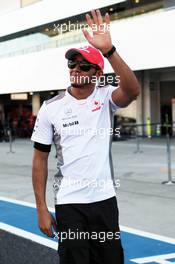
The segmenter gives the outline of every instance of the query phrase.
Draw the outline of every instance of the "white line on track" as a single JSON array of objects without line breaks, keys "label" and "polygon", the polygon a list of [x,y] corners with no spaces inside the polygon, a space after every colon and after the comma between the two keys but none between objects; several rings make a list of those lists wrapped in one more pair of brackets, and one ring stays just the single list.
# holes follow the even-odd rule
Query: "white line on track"
[{"label": "white line on track", "polygon": [[[0,195],[0,201],[3,201],[12,203],[20,205],[27,206],[32,208],[36,208],[36,204],[28,202],[26,202],[10,198],[2,197]],[[54,208],[50,207],[48,207],[49,211],[51,212],[55,212]]]},{"label": "white line on track", "polygon": [[50,240],[46,238],[44,238],[38,235],[36,235],[30,232],[25,231],[19,228],[14,227],[3,223],[0,223],[0,229],[8,232],[14,235],[15,235],[28,239],[32,241],[40,244],[46,246],[55,250],[57,250],[58,246],[58,243]]},{"label": "white line on track", "polygon": [[[41,238],[43,237],[34,234],[15,227],[2,223],[0,223],[0,229],[4,230],[11,233],[24,238],[29,239],[45,246],[55,249],[57,249],[57,242],[52,241],[46,238]],[[120,225],[121,231],[127,232],[132,234],[148,238],[157,240],[175,245],[175,239],[173,238],[168,237],[159,235],[153,233],[147,232],[140,230],[124,226]],[[14,199],[4,197],[0,197],[0,201],[4,201],[20,205],[36,208],[36,205],[33,203],[26,202]],[[48,208],[50,212],[54,212],[54,208],[48,207],[50,208]]]},{"label": "white line on track", "polygon": [[141,236],[143,237],[157,240],[168,243],[173,244],[175,245],[175,239],[173,238],[168,237],[159,235],[153,233],[147,232],[140,230],[124,226],[120,225],[121,232],[122,231],[126,232],[136,235]]}]

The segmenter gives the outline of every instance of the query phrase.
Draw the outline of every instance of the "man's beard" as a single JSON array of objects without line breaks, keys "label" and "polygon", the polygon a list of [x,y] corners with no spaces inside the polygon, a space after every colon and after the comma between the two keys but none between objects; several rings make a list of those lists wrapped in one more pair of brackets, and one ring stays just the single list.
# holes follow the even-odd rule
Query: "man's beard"
[{"label": "man's beard", "polygon": [[85,84],[71,83],[71,86],[75,88],[82,88],[86,85]]}]

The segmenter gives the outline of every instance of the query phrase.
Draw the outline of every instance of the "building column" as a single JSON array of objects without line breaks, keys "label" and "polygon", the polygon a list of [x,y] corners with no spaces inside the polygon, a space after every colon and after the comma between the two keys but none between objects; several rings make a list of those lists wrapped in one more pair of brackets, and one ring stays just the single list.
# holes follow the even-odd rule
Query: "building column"
[{"label": "building column", "polygon": [[[152,72],[148,71],[144,71],[143,76],[143,123],[147,125],[148,126],[144,126],[144,134],[148,134],[149,128],[151,131],[151,133],[155,135],[157,133],[157,129],[158,127],[157,123],[160,123],[161,119],[160,108],[160,87],[159,74],[157,73]],[[149,127],[148,122],[149,122],[156,125],[152,125],[150,129]]]},{"label": "building column", "polygon": [[143,91],[142,78],[142,74],[141,72],[138,76],[137,74],[137,78],[139,82],[140,86],[141,87],[139,96],[137,97],[136,104],[136,122],[138,126],[138,133],[139,135],[143,135],[143,126],[142,128],[143,120]]},{"label": "building column", "polygon": [[5,117],[4,110],[4,105],[0,100],[0,120],[2,123],[3,125]]},{"label": "building column", "polygon": [[155,123],[160,123],[161,121],[161,117],[160,100],[160,82],[158,76],[156,75],[154,79],[150,84],[151,96],[151,114],[152,122]]},{"label": "building column", "polygon": [[35,116],[37,116],[38,112],[40,108],[40,95],[38,94],[33,94],[32,97],[32,114]]},{"label": "building column", "polygon": [[143,123],[144,125],[143,132],[146,136],[148,132],[148,127],[145,125],[149,122],[152,122],[151,115],[151,100],[150,83],[150,75],[149,71],[144,71],[143,74],[143,105]]},{"label": "building column", "polygon": [[137,78],[140,84],[141,89],[140,92],[140,93],[137,99],[136,110],[136,121],[139,126],[138,127],[138,134],[141,135],[146,135],[147,133],[147,129],[146,124],[149,117],[151,122],[151,105],[150,86],[150,76],[149,71],[141,71]]},{"label": "building column", "polygon": [[151,103],[150,86],[150,76],[148,71],[144,71],[143,89],[143,100],[144,98],[143,107],[143,120],[146,125],[146,123],[148,118],[152,119],[151,118]]}]

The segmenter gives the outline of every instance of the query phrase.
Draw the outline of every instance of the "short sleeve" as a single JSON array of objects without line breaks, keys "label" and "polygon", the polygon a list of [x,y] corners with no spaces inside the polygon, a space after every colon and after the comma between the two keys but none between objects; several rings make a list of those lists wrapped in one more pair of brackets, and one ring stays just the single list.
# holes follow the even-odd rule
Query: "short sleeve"
[{"label": "short sleeve", "polygon": [[117,87],[116,87],[109,85],[108,88],[108,99],[110,103],[110,105],[112,112],[114,112],[118,109],[121,108],[113,102],[112,97],[112,92],[117,89],[119,88]]},{"label": "short sleeve", "polygon": [[31,138],[32,141],[37,142],[43,144],[50,145],[52,144],[53,136],[53,128],[51,122],[49,121],[47,109],[46,103],[44,102],[41,107],[39,111],[36,119],[35,124]]}]

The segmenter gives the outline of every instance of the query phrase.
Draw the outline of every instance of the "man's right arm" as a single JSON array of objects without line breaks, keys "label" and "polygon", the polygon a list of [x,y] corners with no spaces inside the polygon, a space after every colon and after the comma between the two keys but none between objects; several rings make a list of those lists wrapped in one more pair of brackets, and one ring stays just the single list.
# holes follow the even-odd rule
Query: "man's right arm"
[{"label": "man's right arm", "polygon": [[48,210],[46,202],[46,187],[47,183],[48,167],[48,160],[49,152],[45,152],[38,150],[34,148],[33,162],[32,167],[32,178],[33,186],[36,202],[38,218],[38,224],[41,231],[48,236],[52,237],[54,236],[53,231],[54,228],[56,231],[56,223],[54,219]]}]

